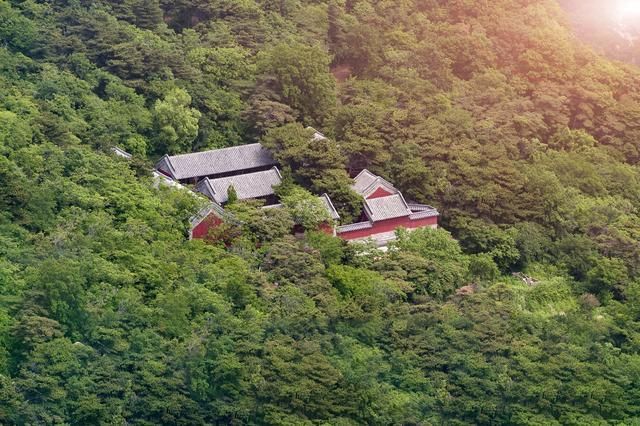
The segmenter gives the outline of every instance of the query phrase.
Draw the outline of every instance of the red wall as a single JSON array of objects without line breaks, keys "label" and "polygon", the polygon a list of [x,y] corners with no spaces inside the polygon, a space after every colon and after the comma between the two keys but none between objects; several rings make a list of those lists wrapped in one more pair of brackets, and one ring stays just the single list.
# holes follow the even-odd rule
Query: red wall
[{"label": "red wall", "polygon": [[369,237],[376,234],[393,231],[399,227],[403,227],[408,229],[412,229],[424,227],[430,227],[438,224],[438,216],[414,220],[409,219],[409,217],[398,218],[374,223],[372,228],[365,229],[342,233],[338,234],[339,237],[346,240],[351,240]]},{"label": "red wall", "polygon": [[333,224],[326,223],[322,223],[319,227],[319,231],[323,232],[329,235],[334,235],[334,228]]},{"label": "red wall", "polygon": [[[214,229],[224,222],[221,219],[213,213],[212,213],[192,230],[192,239],[201,239],[207,237],[211,229]],[[334,235],[334,226],[328,223],[324,223],[319,226],[319,231],[323,232],[330,235]],[[291,231],[294,233],[298,232],[303,233],[303,231],[295,229]]]},{"label": "red wall", "polygon": [[393,193],[388,191],[382,187],[378,187],[374,192],[367,197],[367,199],[372,199],[384,197],[392,195],[394,195]]},{"label": "red wall", "polygon": [[170,173],[169,172],[162,168],[157,168],[157,171],[161,173],[163,175],[171,179],[173,179]]},{"label": "red wall", "polygon": [[[430,227],[438,224],[438,216],[413,220],[411,220],[407,217],[392,219],[384,221],[376,222],[372,228],[359,230],[338,234],[338,237],[347,240],[351,240],[369,237],[376,234],[393,231],[399,227],[403,227],[408,229],[412,229],[424,227]],[[224,222],[219,217],[212,213],[192,230],[192,239],[198,239],[205,238],[211,230],[217,227]],[[329,234],[333,234],[332,226],[321,226],[321,230]]]},{"label": "red wall", "polygon": [[204,238],[208,235],[210,230],[220,225],[224,221],[212,213],[200,223],[195,227],[193,228],[192,233],[192,239],[199,239]]}]

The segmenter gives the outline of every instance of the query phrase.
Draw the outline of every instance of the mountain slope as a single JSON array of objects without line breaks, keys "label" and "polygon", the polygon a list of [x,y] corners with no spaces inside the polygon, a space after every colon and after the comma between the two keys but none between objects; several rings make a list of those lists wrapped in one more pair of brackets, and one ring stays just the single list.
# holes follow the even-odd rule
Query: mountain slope
[{"label": "mountain slope", "polygon": [[[338,424],[584,424],[633,422],[639,419],[640,219],[640,74],[635,67],[609,62],[575,39],[557,2],[542,0],[269,1],[247,0],[41,2],[0,0],[0,299],[0,424]],[[398,245],[383,255],[313,231],[298,239],[288,235],[294,221],[289,210],[262,210],[240,203],[232,208],[242,223],[226,225],[205,241],[187,241],[188,218],[200,208],[193,196],[166,188],[154,189],[148,172],[159,155],[258,141],[289,148],[279,153],[286,164],[305,164],[286,173],[285,180],[350,204],[345,174],[366,167],[394,182],[410,199],[439,207],[447,230],[400,233]],[[332,139],[320,146],[305,139],[304,125],[315,125]],[[110,154],[116,144],[135,154],[131,163]]]}]

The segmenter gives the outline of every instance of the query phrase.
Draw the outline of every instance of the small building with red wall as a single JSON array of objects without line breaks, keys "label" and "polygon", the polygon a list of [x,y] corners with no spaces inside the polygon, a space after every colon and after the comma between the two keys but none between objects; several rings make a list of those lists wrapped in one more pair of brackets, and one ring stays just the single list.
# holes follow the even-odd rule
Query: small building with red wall
[{"label": "small building with red wall", "polygon": [[428,227],[437,228],[438,224],[439,212],[431,206],[414,203],[407,203],[402,193],[389,182],[365,169],[354,178],[353,190],[363,197],[363,214],[360,222],[338,227],[336,231],[337,236],[348,241],[362,241],[371,239],[379,246],[385,246],[395,239],[395,231],[399,228],[405,228],[409,230]]},{"label": "small building with red wall", "polygon": [[207,237],[212,229],[216,228],[223,223],[225,213],[223,209],[213,201],[191,218],[190,223],[191,227],[189,235],[189,239],[203,239]]}]

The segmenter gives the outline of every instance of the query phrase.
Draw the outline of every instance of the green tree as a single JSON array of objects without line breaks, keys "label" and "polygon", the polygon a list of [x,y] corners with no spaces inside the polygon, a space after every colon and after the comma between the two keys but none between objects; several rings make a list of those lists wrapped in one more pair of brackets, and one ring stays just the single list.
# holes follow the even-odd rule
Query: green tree
[{"label": "green tree", "polygon": [[227,195],[228,199],[227,200],[227,204],[233,204],[237,202],[238,200],[238,195],[233,185],[230,185],[227,189]]},{"label": "green tree", "polygon": [[37,39],[37,28],[32,21],[21,15],[18,10],[12,8],[11,3],[3,0],[0,4],[0,36],[9,47],[23,51],[27,51],[33,47]]},{"label": "green tree", "polygon": [[261,208],[260,203],[253,200],[245,200],[226,207],[241,224],[246,236],[251,239],[255,239],[260,244],[274,241],[290,234],[294,227],[294,222],[288,210],[283,208]]},{"label": "green tree", "polygon": [[136,0],[133,6],[132,11],[135,17],[135,24],[141,28],[148,29],[154,29],[163,22],[163,13],[161,9],[159,0]]},{"label": "green tree", "polygon": [[347,223],[359,216],[362,203],[361,198],[351,189],[352,181],[344,169],[344,159],[337,144],[328,138],[318,139],[313,137],[314,131],[295,122],[281,127],[270,130],[262,139],[263,145],[272,151],[279,163],[283,165],[294,180],[303,186],[309,187],[318,194],[328,193],[342,219]]},{"label": "green tree", "polygon": [[477,280],[483,283],[492,283],[500,274],[500,272],[492,257],[488,254],[478,254],[469,257],[469,274],[472,280]]},{"label": "green tree", "polygon": [[609,294],[616,296],[617,298],[621,298],[627,285],[629,284],[630,280],[628,275],[628,271],[622,260],[618,259],[599,258],[594,261],[595,264],[587,273],[588,290],[593,293],[605,296]]},{"label": "green tree", "polygon": [[313,125],[322,125],[333,115],[336,105],[336,92],[335,83],[329,71],[330,59],[325,50],[315,45],[310,46],[296,42],[289,42],[276,45],[261,56],[258,63],[258,70],[264,80],[269,78],[273,85],[273,90],[279,98],[273,100],[278,100],[290,106],[299,113],[305,123]]},{"label": "green tree", "polygon": [[173,154],[189,150],[198,132],[198,122],[201,116],[200,112],[188,106],[191,104],[191,97],[187,92],[181,89],[174,89],[165,95],[164,99],[156,101],[154,108],[155,119],[155,127],[160,143],[158,147],[158,151],[164,151]]},{"label": "green tree", "polygon": [[8,111],[0,111],[0,149],[7,152],[9,148],[16,149],[23,147],[28,146],[33,135],[28,122],[20,119],[15,113]]},{"label": "green tree", "polygon": [[468,259],[463,253],[458,242],[446,231],[425,228],[413,231],[397,230],[398,238],[392,245],[387,259],[382,262],[378,262],[375,266],[380,272],[412,283],[414,287],[413,292],[419,294],[442,298],[452,293],[458,288],[466,284],[468,265]]},{"label": "green tree", "polygon": [[289,212],[295,223],[301,226],[306,230],[316,230],[322,223],[330,223],[332,220],[325,206],[320,199],[309,192],[301,188],[295,188],[281,198],[281,202]]}]

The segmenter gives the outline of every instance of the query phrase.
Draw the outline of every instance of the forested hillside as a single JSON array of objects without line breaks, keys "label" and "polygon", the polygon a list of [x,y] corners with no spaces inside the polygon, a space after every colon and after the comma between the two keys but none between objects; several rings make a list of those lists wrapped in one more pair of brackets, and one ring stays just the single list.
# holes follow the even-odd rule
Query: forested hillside
[{"label": "forested hillside", "polygon": [[[161,424],[380,425],[477,424],[546,425],[632,424],[640,421],[640,69],[606,60],[575,39],[557,2],[550,0],[112,0],[74,1],[0,0],[0,424],[143,425]],[[365,167],[393,181],[410,200],[435,205],[442,213],[443,230],[400,233],[398,242],[385,254],[313,231],[298,239],[288,234],[293,222],[291,210],[259,210],[236,205],[241,222],[228,224],[220,241],[187,241],[188,220],[201,206],[189,193],[151,185],[150,168],[161,155],[256,142],[276,147],[291,181],[317,193],[329,192],[347,212],[352,201],[344,191],[347,175]],[[312,125],[331,139],[322,143],[309,142],[304,126]],[[129,162],[110,153],[116,145],[135,155]]]}]

